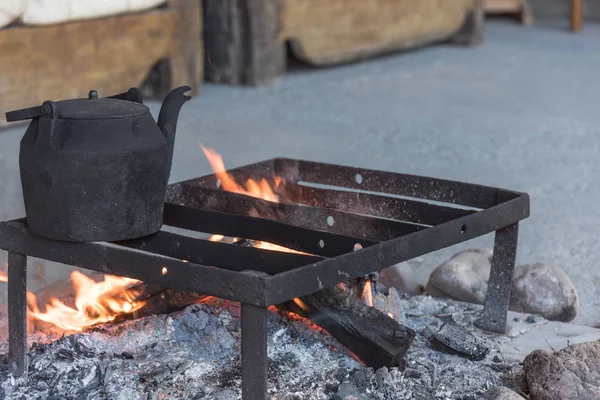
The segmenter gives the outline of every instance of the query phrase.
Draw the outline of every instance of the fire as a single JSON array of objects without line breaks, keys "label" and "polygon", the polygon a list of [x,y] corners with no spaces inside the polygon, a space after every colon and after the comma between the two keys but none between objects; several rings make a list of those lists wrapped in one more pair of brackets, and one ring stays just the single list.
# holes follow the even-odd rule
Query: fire
[{"label": "fire", "polygon": [[43,312],[38,306],[36,297],[32,292],[27,293],[29,313],[34,319],[49,323],[67,332],[78,332],[90,326],[100,323],[111,322],[119,315],[136,311],[143,307],[144,302],[136,301],[135,297],[140,293],[136,290],[128,289],[131,285],[140,282],[133,279],[106,275],[103,281],[97,282],[75,270],[71,275],[75,292],[75,308],[70,307],[55,297],[51,298]]},{"label": "fire", "polygon": [[293,301],[299,307],[304,311],[308,311],[309,309],[309,308],[304,301],[303,301],[299,298],[294,298]]},{"label": "fire", "polygon": [[[259,183],[252,179],[247,179],[245,187],[240,186],[231,175],[226,170],[221,156],[213,150],[200,145],[214,172],[220,181],[223,190],[237,193],[269,201],[278,203],[279,199],[266,179],[262,178]],[[260,241],[254,241],[254,247],[276,251],[303,254],[307,254],[272,243]],[[208,240],[215,242],[220,242],[224,240],[224,236],[220,234],[214,234]],[[283,180],[281,177],[275,176],[273,178],[275,188],[279,187]],[[233,242],[240,240],[237,238],[233,238]]]},{"label": "fire", "polygon": [[[70,276],[75,290],[74,308],[65,304],[56,297],[52,297],[42,311],[38,305],[36,296],[31,292],[27,292],[28,314],[33,320],[43,321],[55,326],[65,332],[79,332],[92,325],[114,321],[118,315],[134,312],[144,307],[144,302],[134,300],[140,291],[128,288],[139,281],[133,279],[106,275],[103,281],[98,282],[75,270]],[[0,282],[8,282],[7,269],[7,262],[0,269]]]},{"label": "fire", "polygon": [[275,251],[286,252],[290,253],[303,254],[309,254],[303,252],[297,251],[286,247],[271,243],[267,242],[259,241],[254,242],[256,243],[255,247]]},{"label": "fire", "polygon": [[[308,319],[301,316],[293,312],[281,310],[274,306],[268,306],[269,311],[274,312],[285,318],[289,321],[296,321],[300,322],[307,327],[312,331],[319,332],[328,335],[330,335],[326,330],[317,325],[313,323]],[[299,300],[301,303],[301,299],[294,299],[294,301]]]},{"label": "fire", "polygon": [[[252,241],[252,247],[254,247],[268,250],[284,252],[300,254],[309,254],[302,252],[282,246],[268,242],[260,241]],[[207,240],[214,242],[221,242],[225,240],[225,236],[218,234],[214,234]],[[237,242],[241,239],[237,238],[230,238],[227,240],[231,243]]]},{"label": "fire", "polygon": [[363,300],[368,306],[373,307],[373,298],[372,291],[371,282],[372,281],[368,280],[365,283],[364,290],[363,288],[362,298]]},{"label": "fire", "polygon": [[[258,182],[252,179],[247,179],[245,187],[238,184],[226,170],[221,156],[213,150],[200,145],[214,172],[220,181],[221,186],[224,190],[262,199],[273,202],[279,202],[278,196],[274,192],[267,180],[263,178]],[[279,177],[274,177],[273,180],[276,188],[280,185],[283,180]]]},{"label": "fire", "polygon": [[224,239],[224,235],[220,235],[216,234],[218,235],[213,235],[208,239],[211,241],[215,242],[219,242],[223,240]]}]

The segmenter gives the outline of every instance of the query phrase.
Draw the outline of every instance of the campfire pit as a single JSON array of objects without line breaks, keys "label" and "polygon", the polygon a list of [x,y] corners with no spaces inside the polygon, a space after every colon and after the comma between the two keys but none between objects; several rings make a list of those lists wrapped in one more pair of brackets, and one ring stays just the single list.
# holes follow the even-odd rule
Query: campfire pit
[{"label": "campfire pit", "polygon": [[115,275],[138,279],[147,283],[200,293],[241,302],[243,398],[247,400],[265,399],[267,389],[267,307],[302,297],[375,272],[386,267],[496,231],[494,255],[483,316],[477,325],[484,330],[505,333],[507,329],[507,314],[511,280],[517,248],[518,222],[530,216],[528,194],[459,182],[290,159],[274,159],[228,171],[236,181],[276,179],[278,203],[220,189],[222,182],[217,174],[173,184],[168,189],[164,212],[164,225],[188,230],[269,242],[298,251],[291,253],[203,240],[164,230],[144,238],[114,243],[66,243],[39,238],[30,234],[25,219],[0,223],[0,248],[9,252],[8,264],[9,318],[9,350],[10,370],[16,377],[27,372],[26,310],[26,273],[27,255]]}]

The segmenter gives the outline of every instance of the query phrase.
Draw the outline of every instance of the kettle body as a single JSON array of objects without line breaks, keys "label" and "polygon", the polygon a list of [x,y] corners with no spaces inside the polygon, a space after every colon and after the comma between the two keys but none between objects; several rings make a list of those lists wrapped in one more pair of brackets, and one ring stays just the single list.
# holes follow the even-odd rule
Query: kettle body
[{"label": "kettle body", "polygon": [[154,120],[147,106],[143,105],[138,89],[131,89],[127,93],[99,100],[93,91],[87,99],[68,100],[61,102],[46,102],[40,107],[7,113],[7,120],[17,120],[29,116],[32,120],[21,141],[19,163],[28,230],[35,235],[50,239],[75,242],[116,241],[143,237],[157,232],[162,226],[164,200],[170,173],[175,128],[180,106],[190,97],[180,95],[177,110],[174,121],[163,116],[162,126]]}]

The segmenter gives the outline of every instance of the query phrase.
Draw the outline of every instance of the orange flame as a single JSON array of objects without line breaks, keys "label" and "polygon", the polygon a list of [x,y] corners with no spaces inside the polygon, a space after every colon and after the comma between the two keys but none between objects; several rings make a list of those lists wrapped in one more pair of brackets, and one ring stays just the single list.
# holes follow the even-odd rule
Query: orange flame
[{"label": "orange flame", "polygon": [[75,291],[75,308],[69,307],[55,297],[51,298],[44,312],[38,308],[36,296],[28,291],[27,296],[29,308],[29,314],[35,319],[47,322],[67,332],[76,332],[81,331],[85,328],[99,323],[112,322],[118,315],[137,311],[143,307],[144,302],[134,300],[140,291],[129,289],[132,284],[140,282],[134,279],[106,275],[103,281],[97,282],[77,271],[73,271],[71,277]]},{"label": "orange flame", "polygon": [[255,243],[255,247],[274,251],[286,252],[290,253],[301,254],[309,254],[303,252],[297,251],[286,247],[271,243],[267,242],[260,241],[256,241]]},{"label": "orange flame", "polygon": [[[298,251],[286,247],[271,243],[262,241],[253,241],[253,247],[260,248],[268,250],[284,252],[300,254],[309,254],[302,252]],[[225,240],[225,236],[218,234],[214,234],[207,240],[214,242],[221,242]],[[239,238],[232,238],[232,241],[230,238],[230,242],[235,242],[239,241]]]},{"label": "orange flame", "polygon": [[[252,179],[247,179],[245,187],[240,186],[226,170],[221,156],[213,150],[200,145],[214,172],[220,181],[221,186],[224,190],[262,199],[273,202],[279,202],[278,196],[273,191],[266,179],[262,178],[259,183]],[[282,179],[278,177],[273,178],[276,188],[282,183]]]},{"label": "orange flame", "polygon": [[[326,330],[317,325],[313,323],[308,319],[301,316],[293,312],[281,310],[274,306],[269,306],[268,309],[272,312],[274,312],[285,318],[289,321],[298,321],[313,331],[319,332],[328,335],[330,335]],[[294,301],[298,300],[302,302],[300,299],[294,299]],[[302,306],[299,307],[302,308]]]},{"label": "orange flame", "polygon": [[[237,193],[273,202],[279,202],[279,199],[269,184],[263,177],[259,183],[252,179],[247,179],[245,187],[240,186],[231,175],[226,170],[221,156],[213,150],[200,145],[214,172],[220,181],[223,190]],[[276,251],[303,254],[307,254],[275,244],[261,241],[254,241],[254,247]],[[209,239],[210,241],[219,242],[223,240],[225,236],[218,234],[214,234]],[[275,176],[272,178],[276,189],[283,181],[281,177]],[[237,241],[236,237],[233,241]]]},{"label": "orange flame", "polygon": [[8,282],[8,264],[6,263],[5,262],[2,268],[0,268],[0,282]]},{"label": "orange flame", "polygon": [[224,235],[215,234],[210,237],[209,240],[215,242],[219,242],[223,240],[224,239]]},{"label": "orange flame", "polygon": [[308,305],[302,300],[299,298],[294,298],[293,301],[299,307],[304,311],[308,311],[309,309]]},{"label": "orange flame", "polygon": [[[106,275],[103,281],[97,282],[77,271],[72,271],[71,278],[75,292],[74,309],[53,296],[45,307],[45,311],[41,311],[38,305],[36,296],[31,292],[27,291],[28,313],[33,319],[46,322],[66,332],[77,332],[95,324],[114,321],[121,314],[130,313],[141,309],[145,303],[141,301],[136,301],[135,298],[140,292],[129,288],[130,285],[140,282],[134,279]],[[7,269],[7,262],[0,269],[0,282],[8,282]]]},{"label": "orange flame", "polygon": [[368,280],[365,283],[364,290],[363,288],[362,298],[363,300],[368,306],[373,307],[373,298],[372,291],[371,282],[372,281]]}]

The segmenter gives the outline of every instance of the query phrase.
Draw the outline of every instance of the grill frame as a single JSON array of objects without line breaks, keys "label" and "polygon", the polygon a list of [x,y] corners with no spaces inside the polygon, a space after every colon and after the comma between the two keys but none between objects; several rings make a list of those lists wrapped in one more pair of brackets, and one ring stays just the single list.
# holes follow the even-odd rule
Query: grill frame
[{"label": "grill frame", "polygon": [[[26,319],[26,273],[27,255],[109,274],[129,277],[168,287],[202,293],[241,302],[242,308],[242,351],[243,399],[266,399],[267,380],[266,327],[267,307],[378,271],[389,266],[496,231],[491,272],[483,315],[477,326],[484,330],[506,333],[509,295],[517,248],[519,222],[529,216],[529,196],[525,193],[455,181],[292,159],[276,158],[227,171],[237,181],[283,178],[276,190],[282,202],[276,203],[218,189],[218,176],[213,174],[169,185],[164,211],[164,224],[174,228],[271,242],[313,255],[277,252],[214,242],[165,229],[149,237],[113,243],[76,243],[52,241],[34,236],[27,231],[25,219],[0,222],[0,249],[9,252],[9,356],[11,373],[19,377],[27,372]],[[357,242],[363,249],[354,251]]]}]

